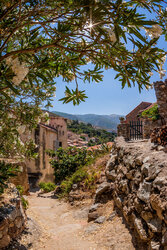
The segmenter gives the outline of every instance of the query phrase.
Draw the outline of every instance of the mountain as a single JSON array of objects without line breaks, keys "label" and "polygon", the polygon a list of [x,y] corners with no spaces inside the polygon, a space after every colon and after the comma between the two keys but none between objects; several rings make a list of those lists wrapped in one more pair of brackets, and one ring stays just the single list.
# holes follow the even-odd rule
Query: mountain
[{"label": "mountain", "polygon": [[103,128],[109,131],[115,130],[117,129],[117,125],[120,123],[119,118],[121,115],[114,114],[108,115],[104,115],[90,114],[86,114],[82,115],[78,114],[75,115],[61,112],[56,111],[52,111],[52,113],[54,113],[65,118],[72,120],[77,120],[88,123],[92,124],[94,126],[98,127]]}]

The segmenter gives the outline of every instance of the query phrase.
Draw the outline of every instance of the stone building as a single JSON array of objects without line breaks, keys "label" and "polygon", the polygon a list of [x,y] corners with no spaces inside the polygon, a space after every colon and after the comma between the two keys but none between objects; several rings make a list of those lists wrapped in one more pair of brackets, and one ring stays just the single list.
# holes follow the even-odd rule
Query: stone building
[{"label": "stone building", "polygon": [[141,102],[138,106],[133,109],[130,113],[126,115],[126,123],[129,123],[131,121],[138,121],[140,119],[139,116],[138,116],[141,111],[143,111],[148,108],[151,107],[152,103],[148,102]]},{"label": "stone building", "polygon": [[[67,126],[66,119],[62,117],[56,115],[50,112],[48,112],[49,116],[49,120],[47,124],[39,123],[37,128],[31,132],[31,135],[29,135],[35,142],[37,146],[37,151],[38,155],[37,159],[30,160],[26,159],[26,164],[29,177],[29,181],[31,185],[35,185],[38,181],[42,181],[46,182],[50,181],[54,182],[54,173],[53,169],[50,165],[49,161],[50,161],[49,155],[47,153],[47,149],[56,150],[60,147],[66,148],[67,146]],[[27,135],[25,134],[21,136],[24,142],[27,138]]]}]

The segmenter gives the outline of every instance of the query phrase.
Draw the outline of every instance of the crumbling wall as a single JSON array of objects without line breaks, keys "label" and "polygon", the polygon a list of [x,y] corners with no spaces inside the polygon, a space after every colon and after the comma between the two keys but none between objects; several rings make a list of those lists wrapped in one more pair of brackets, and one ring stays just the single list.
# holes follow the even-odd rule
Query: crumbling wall
[{"label": "crumbling wall", "polygon": [[156,95],[157,101],[159,112],[162,118],[165,120],[165,121],[167,125],[167,79],[164,81],[160,81],[154,82],[155,93]]},{"label": "crumbling wall", "polygon": [[120,123],[122,124],[118,124],[117,128],[117,132],[118,136],[122,136],[126,139],[124,140],[129,140],[130,138],[130,125],[127,123]]},{"label": "crumbling wall", "polygon": [[139,246],[139,249],[148,249],[150,250],[167,249],[167,154],[163,151],[163,147],[156,148],[149,141],[127,142],[124,141],[123,137],[117,138],[113,147],[111,157],[106,167],[106,175],[108,183],[112,184],[113,197],[116,205],[122,213],[127,223],[135,236]]},{"label": "crumbling wall", "polygon": [[13,184],[10,184],[8,188],[9,189],[6,189],[5,193],[0,196],[0,249],[2,249],[7,246],[8,246],[12,239],[16,239],[21,233],[24,230],[26,221],[26,217],[21,201],[19,194],[17,190]]},{"label": "crumbling wall", "polygon": [[29,183],[28,178],[27,167],[24,161],[20,161],[19,159],[15,158],[17,159],[14,159],[0,158],[0,161],[4,161],[5,163],[9,163],[13,165],[13,166],[17,166],[18,168],[18,172],[16,172],[16,176],[11,178],[10,179],[9,181],[15,185],[17,186],[20,185],[23,187],[23,194],[27,195],[29,192]]},{"label": "crumbling wall", "polygon": [[154,129],[154,128],[161,127],[162,125],[162,121],[161,119],[153,121],[154,120],[144,119],[143,120],[143,139],[149,139],[151,134]]}]

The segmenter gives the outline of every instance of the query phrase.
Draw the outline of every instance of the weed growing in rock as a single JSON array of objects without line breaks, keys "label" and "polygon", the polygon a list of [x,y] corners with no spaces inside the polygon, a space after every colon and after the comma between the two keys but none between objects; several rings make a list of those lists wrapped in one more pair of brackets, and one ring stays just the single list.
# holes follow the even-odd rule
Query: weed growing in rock
[{"label": "weed growing in rock", "polygon": [[21,199],[22,205],[25,210],[27,209],[29,205],[28,200],[26,200],[23,196],[24,190],[23,186],[19,185],[16,186],[16,187],[21,197]]}]

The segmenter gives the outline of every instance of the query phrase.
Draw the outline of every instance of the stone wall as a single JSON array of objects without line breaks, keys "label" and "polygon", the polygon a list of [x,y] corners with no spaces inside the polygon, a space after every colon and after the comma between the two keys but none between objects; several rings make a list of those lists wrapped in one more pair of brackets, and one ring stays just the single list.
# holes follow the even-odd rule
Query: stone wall
[{"label": "stone wall", "polygon": [[18,159],[12,159],[0,158],[0,161],[4,161],[4,162],[12,164],[14,166],[18,166],[19,168],[19,172],[17,172],[15,177],[10,178],[10,182],[17,186],[17,185],[21,185],[22,186],[24,191],[23,194],[27,195],[29,192],[29,186],[28,177],[27,168],[25,162],[21,161]]},{"label": "stone wall", "polygon": [[167,125],[167,79],[164,81],[160,81],[154,82],[154,85],[157,101],[160,115],[165,121]]},{"label": "stone wall", "polygon": [[26,216],[24,210],[22,206],[20,197],[17,190],[13,184],[10,184],[8,189],[6,189],[4,194],[0,196],[0,249],[2,249],[7,246],[8,246],[12,239],[16,239],[21,233],[24,230],[26,221]]},{"label": "stone wall", "polygon": [[143,119],[143,139],[149,139],[152,132],[154,128],[156,128],[162,126],[162,120],[160,119],[155,121],[147,119]]},{"label": "stone wall", "polygon": [[127,123],[120,123],[122,124],[118,124],[117,129],[117,134],[118,136],[122,136],[126,139],[124,140],[129,140],[130,138],[130,125]]},{"label": "stone wall", "polygon": [[[139,246],[137,249],[148,249],[150,250],[167,249],[167,154],[162,151],[157,151],[149,141],[125,142],[123,138],[121,137],[116,139],[115,145],[113,145],[111,157],[106,167],[106,175],[108,183],[112,186],[112,193],[116,206],[122,213],[126,222],[132,231]],[[161,148],[158,150],[162,150],[162,146]]]}]

